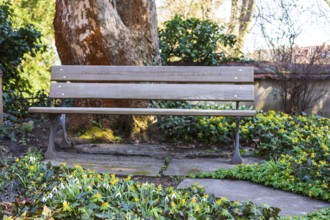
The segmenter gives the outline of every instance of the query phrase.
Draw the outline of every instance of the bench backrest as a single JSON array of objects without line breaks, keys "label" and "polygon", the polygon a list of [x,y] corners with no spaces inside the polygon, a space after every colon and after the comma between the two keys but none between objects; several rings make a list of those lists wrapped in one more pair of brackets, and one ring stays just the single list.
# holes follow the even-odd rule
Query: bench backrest
[{"label": "bench backrest", "polygon": [[111,99],[134,99],[157,100],[184,100],[199,101],[203,100],[208,101],[254,101],[254,74],[253,67],[229,67],[181,66],[55,66],[52,68],[50,98],[88,98]]}]

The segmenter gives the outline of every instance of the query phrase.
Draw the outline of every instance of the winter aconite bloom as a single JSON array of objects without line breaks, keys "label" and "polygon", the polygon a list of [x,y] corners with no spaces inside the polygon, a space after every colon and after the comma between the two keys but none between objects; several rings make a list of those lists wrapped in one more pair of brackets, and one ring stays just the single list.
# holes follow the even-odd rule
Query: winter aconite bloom
[{"label": "winter aconite bloom", "polygon": [[63,203],[63,211],[71,211],[72,209],[69,202],[65,201]]}]

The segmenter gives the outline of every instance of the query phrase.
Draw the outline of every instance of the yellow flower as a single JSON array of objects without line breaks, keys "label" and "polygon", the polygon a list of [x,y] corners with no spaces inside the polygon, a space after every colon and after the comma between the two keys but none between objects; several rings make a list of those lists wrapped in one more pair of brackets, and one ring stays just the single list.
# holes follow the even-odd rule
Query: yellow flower
[{"label": "yellow flower", "polygon": [[226,199],[228,198],[222,197],[216,201],[216,204],[220,205],[229,200]]},{"label": "yellow flower", "polygon": [[104,202],[103,204],[102,202],[101,208],[105,209],[108,208],[109,204],[108,202]]},{"label": "yellow flower", "polygon": [[313,151],[311,154],[311,158],[315,158],[316,156],[316,155]]},{"label": "yellow flower", "polygon": [[200,205],[198,205],[196,206],[194,211],[196,212],[200,212],[201,208]]},{"label": "yellow flower", "polygon": [[116,177],[115,174],[111,174],[111,178],[115,178]]},{"label": "yellow flower", "polygon": [[98,192],[92,197],[98,200],[102,199],[101,198],[101,194]]},{"label": "yellow flower", "polygon": [[131,180],[131,176],[126,176],[128,177],[123,180],[127,181],[130,181]]},{"label": "yellow flower", "polygon": [[136,202],[139,202],[139,198],[134,198],[135,203]]},{"label": "yellow flower", "polygon": [[62,165],[60,166],[66,167],[66,163],[64,162],[60,164]]},{"label": "yellow flower", "polygon": [[20,161],[19,157],[18,159],[17,157],[15,161],[18,163]]},{"label": "yellow flower", "polygon": [[76,164],[75,163],[74,168],[81,170],[84,169],[80,166],[82,165]]},{"label": "yellow flower", "polygon": [[321,147],[324,151],[329,151],[329,147],[324,144],[322,144]]},{"label": "yellow flower", "polygon": [[160,183],[157,188],[157,190],[159,193],[162,189],[162,185]]},{"label": "yellow flower", "polygon": [[185,204],[186,202],[187,201],[183,198],[181,201],[181,204]]},{"label": "yellow flower", "polygon": [[323,160],[318,163],[321,165],[326,165],[327,163],[327,162]]},{"label": "yellow flower", "polygon": [[32,171],[34,170],[34,166],[32,165],[28,168]]},{"label": "yellow flower", "polygon": [[176,205],[172,200],[171,205],[171,207],[174,208],[176,207]]},{"label": "yellow flower", "polygon": [[97,178],[101,180],[102,180],[102,175],[101,174],[97,174]]},{"label": "yellow flower", "polygon": [[323,183],[322,186],[325,190],[326,189],[328,188],[328,184],[327,183]]},{"label": "yellow flower", "polygon": [[63,204],[63,211],[70,211],[73,209],[70,207],[70,203],[66,201],[64,201]]},{"label": "yellow flower", "polygon": [[196,198],[194,196],[191,201],[191,203],[194,203],[192,204],[196,203]]},{"label": "yellow flower", "polygon": [[312,196],[312,192],[310,190],[308,193],[309,198],[310,197]]},{"label": "yellow flower", "polygon": [[111,184],[114,185],[118,183],[119,182],[118,178],[115,178],[111,180]]}]

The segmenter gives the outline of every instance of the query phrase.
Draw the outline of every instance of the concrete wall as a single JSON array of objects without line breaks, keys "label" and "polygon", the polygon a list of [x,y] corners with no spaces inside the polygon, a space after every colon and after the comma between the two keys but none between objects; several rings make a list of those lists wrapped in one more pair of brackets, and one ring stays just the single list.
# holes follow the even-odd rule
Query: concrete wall
[{"label": "concrete wall", "polygon": [[[280,91],[277,85],[278,81],[274,79],[255,79],[255,100],[254,105],[257,110],[266,110],[264,111],[271,110],[283,110],[283,107],[280,95]],[[322,80],[324,81],[310,82],[315,84],[315,94],[320,94],[321,91],[325,91],[324,97],[310,109],[305,112],[309,113],[318,114],[326,117],[330,117],[330,80]]]}]

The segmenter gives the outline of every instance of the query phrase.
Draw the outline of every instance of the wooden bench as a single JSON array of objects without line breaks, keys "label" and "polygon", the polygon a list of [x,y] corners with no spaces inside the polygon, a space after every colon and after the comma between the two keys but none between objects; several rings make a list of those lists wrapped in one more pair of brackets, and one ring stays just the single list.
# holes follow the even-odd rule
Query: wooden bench
[{"label": "wooden bench", "polygon": [[54,145],[55,131],[59,128],[63,129],[62,144],[70,144],[65,127],[65,114],[100,114],[123,115],[151,115],[212,116],[223,116],[236,117],[235,146],[235,150],[231,163],[237,164],[242,162],[239,150],[239,127],[240,117],[254,117],[257,111],[251,110],[239,110],[239,102],[250,102],[254,101],[254,74],[253,67],[230,67],[170,66],[54,66],[51,71],[51,81],[49,97],[55,99],[107,99],[172,100],[201,101],[231,101],[236,102],[236,109],[232,110],[210,110],[186,109],[130,108],[62,107],[33,107],[29,108],[29,113],[40,113],[49,114],[55,117],[51,126],[48,148],[45,154],[45,158],[52,158],[56,157],[56,153]]}]

